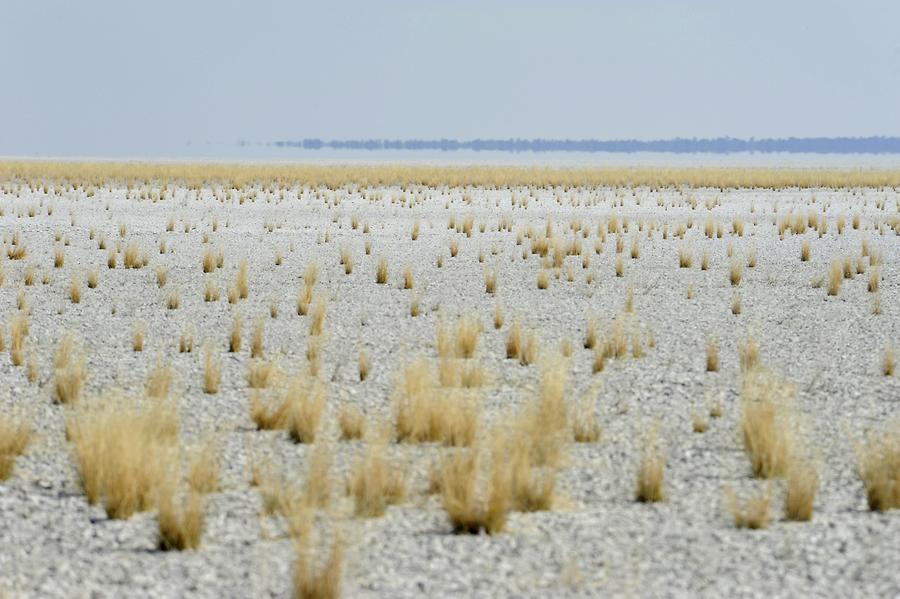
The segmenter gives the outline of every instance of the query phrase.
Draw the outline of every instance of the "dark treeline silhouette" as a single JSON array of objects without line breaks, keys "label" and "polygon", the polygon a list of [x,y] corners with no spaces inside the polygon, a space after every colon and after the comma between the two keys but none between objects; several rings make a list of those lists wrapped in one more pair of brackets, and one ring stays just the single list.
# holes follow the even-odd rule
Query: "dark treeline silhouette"
[{"label": "dark treeline silhouette", "polygon": [[[681,138],[657,140],[533,139],[481,139],[465,140],[443,139],[432,140],[424,139],[397,140],[381,139],[347,140],[324,140],[314,138],[268,142],[276,147],[313,149],[396,150],[431,150],[450,151],[463,150],[517,152],[608,152],[621,153],[644,152],[687,153],[729,153],[750,152],[771,153],[775,152],[798,153],[880,154],[891,153],[900,153],[900,137],[818,137],[800,138],[744,139],[725,137],[705,139],[691,138]],[[241,146],[249,143],[241,140]]]}]

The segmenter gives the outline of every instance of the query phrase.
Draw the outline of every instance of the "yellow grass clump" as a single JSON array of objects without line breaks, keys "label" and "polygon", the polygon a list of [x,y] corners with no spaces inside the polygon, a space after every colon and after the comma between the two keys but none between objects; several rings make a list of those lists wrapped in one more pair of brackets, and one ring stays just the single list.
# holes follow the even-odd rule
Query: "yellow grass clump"
[{"label": "yellow grass clump", "polygon": [[54,358],[54,369],[55,373],[54,386],[55,399],[60,403],[75,403],[80,399],[84,385],[86,374],[85,359],[76,353],[74,338],[70,333],[61,340]]},{"label": "yellow grass clump", "polygon": [[343,404],[338,414],[338,420],[340,431],[340,440],[350,440],[361,439],[365,433],[365,416],[357,407]]},{"label": "yellow grass clump", "polygon": [[31,423],[25,419],[13,417],[3,412],[0,416],[0,482],[6,480],[12,476],[14,470],[16,457],[24,453],[30,441],[32,433]]},{"label": "yellow grass clump", "polygon": [[377,264],[376,269],[376,284],[383,284],[387,283],[388,275],[388,264],[387,259],[383,256],[381,256]]},{"label": "yellow grass clump", "polygon": [[233,319],[232,328],[229,337],[229,353],[235,353],[240,352],[242,345],[242,336],[243,320],[240,314],[236,314]]},{"label": "yellow grass clump", "polygon": [[173,403],[166,401],[139,402],[116,395],[109,395],[92,402],[85,402],[70,413],[67,422],[67,436],[73,443],[75,461],[81,484],[89,503],[94,504],[102,501],[109,517],[118,519],[130,517],[133,513],[153,508],[164,484],[169,484],[173,476],[177,477],[176,452],[178,429],[178,419]]},{"label": "yellow grass clump", "polygon": [[254,324],[251,339],[251,358],[262,358],[263,356],[264,333],[265,321],[262,317],[257,317],[254,322]]},{"label": "yellow grass clump", "polygon": [[362,347],[359,351],[358,362],[358,369],[359,377],[360,381],[364,381],[368,377],[371,367],[371,363],[367,354]]},{"label": "yellow grass clump", "polygon": [[246,299],[249,294],[249,267],[247,259],[243,259],[240,263],[234,286],[240,299]]},{"label": "yellow grass clump", "polygon": [[745,452],[749,458],[754,476],[766,479],[785,475],[794,456],[795,444],[795,429],[791,409],[791,403],[795,391],[792,385],[780,379],[762,367],[756,367],[744,373],[741,389],[741,419],[740,426]]},{"label": "yellow grass clump", "polygon": [[732,286],[737,286],[741,283],[742,279],[742,267],[741,263],[735,260],[731,262],[729,274],[729,278]]},{"label": "yellow grass clump", "polygon": [[309,335],[312,337],[316,337],[322,334],[324,330],[324,326],[327,310],[327,305],[324,296],[319,295],[315,298],[310,316],[310,322]]},{"label": "yellow grass clump", "polygon": [[510,501],[510,477],[499,454],[495,454],[488,479],[489,487],[486,498],[481,498],[477,492],[478,471],[480,463],[479,452],[475,449],[457,451],[445,458],[440,468],[439,481],[442,504],[452,525],[454,532],[476,534],[482,530],[491,535],[502,532],[505,528]]},{"label": "yellow grass clump", "polygon": [[357,517],[371,518],[383,516],[388,506],[402,502],[406,492],[406,482],[403,469],[389,462],[386,456],[386,445],[380,441],[373,441],[368,445],[363,455],[356,460],[352,467],[347,486],[354,503],[354,512]]},{"label": "yellow grass clump", "polygon": [[469,445],[474,440],[481,414],[474,399],[462,390],[440,388],[435,381],[430,364],[425,359],[417,359],[405,367],[398,380],[393,394],[396,440],[418,443],[427,442],[438,442],[453,446]]},{"label": "yellow grass clump", "polygon": [[882,372],[884,376],[893,376],[895,369],[895,358],[893,346],[889,345],[885,350],[882,361]]},{"label": "yellow grass clump", "polygon": [[158,358],[155,366],[148,375],[145,387],[145,391],[148,397],[158,399],[164,399],[168,397],[171,385],[172,377],[171,367],[160,359]]},{"label": "yellow grass clump", "polygon": [[843,274],[843,267],[840,260],[836,260],[831,263],[828,275],[828,281],[827,292],[829,296],[834,296],[838,295],[844,277]]},{"label": "yellow grass clump", "polygon": [[[336,538],[332,541],[330,549],[323,560],[317,553],[322,549],[313,543],[314,532],[312,510],[302,508],[302,516],[290,518],[294,524],[291,528],[296,557],[293,572],[293,598],[298,599],[338,599],[341,595],[341,580],[344,557],[344,545],[342,539]],[[304,524],[297,524],[299,519]]]},{"label": "yellow grass clump", "polygon": [[10,346],[9,350],[11,363],[15,366],[20,366],[24,364],[25,360],[25,350],[26,340],[29,330],[29,326],[26,312],[20,311],[17,315],[12,318],[10,322]]},{"label": "yellow grass clump", "polygon": [[595,401],[592,399],[585,399],[577,406],[572,415],[572,426],[573,440],[578,443],[595,443],[600,439],[601,431],[600,427],[595,415]]},{"label": "yellow grass clump", "polygon": [[710,338],[707,340],[706,351],[706,368],[707,372],[717,372],[719,369],[719,355],[718,342],[714,338]]},{"label": "yellow grass clump", "polygon": [[663,501],[665,497],[664,485],[665,467],[665,458],[658,446],[657,435],[655,430],[645,437],[641,453],[641,458],[638,469],[636,497],[637,501],[646,503]]},{"label": "yellow grass clump", "polygon": [[497,268],[485,270],[485,285],[486,293],[493,295],[496,293],[497,285]]},{"label": "yellow grass clump", "polygon": [[345,274],[349,275],[353,272],[354,261],[352,251],[350,247],[345,245],[341,247],[340,254],[340,264],[343,265]]},{"label": "yellow grass clump", "polygon": [[160,549],[167,551],[172,550],[193,550],[199,548],[205,527],[205,511],[204,498],[199,492],[189,491],[179,504],[176,499],[175,484],[167,480],[162,486],[158,500],[158,536]]},{"label": "yellow grass clump", "polygon": [[206,394],[214,394],[218,393],[219,388],[221,381],[221,366],[220,359],[216,352],[210,344],[207,344],[204,354],[204,368],[203,389]]},{"label": "yellow grass clump", "polygon": [[884,511],[892,509],[900,509],[900,423],[895,422],[870,433],[866,443],[857,448],[858,460],[858,473],[865,487],[868,505],[872,511]]},{"label": "yellow grass clump", "polygon": [[788,520],[797,521],[808,521],[812,519],[815,499],[819,483],[819,473],[817,467],[807,459],[794,459],[788,469],[786,477],[786,489],[784,501],[785,516]]},{"label": "yellow grass clump", "polygon": [[758,529],[767,528],[770,516],[771,490],[767,488],[763,493],[750,497],[743,501],[737,497],[730,488],[726,488],[726,503],[737,528]]},{"label": "yellow grass clump", "polygon": [[81,282],[80,277],[74,274],[70,281],[69,292],[71,302],[75,304],[79,304],[81,300],[82,293]]}]

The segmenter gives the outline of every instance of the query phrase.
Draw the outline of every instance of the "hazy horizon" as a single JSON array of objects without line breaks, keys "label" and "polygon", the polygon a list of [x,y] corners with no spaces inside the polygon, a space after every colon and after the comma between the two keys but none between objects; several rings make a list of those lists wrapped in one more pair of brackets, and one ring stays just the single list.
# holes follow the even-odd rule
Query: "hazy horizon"
[{"label": "hazy horizon", "polygon": [[341,2],[318,6],[272,2],[116,3],[13,0],[6,5],[7,32],[0,42],[0,62],[11,84],[0,97],[0,155],[134,157],[231,155],[236,140],[387,138],[391,139],[456,138],[642,139],[740,137],[899,136],[900,128],[900,43],[891,28],[900,16],[900,5],[871,2],[763,2],[739,6],[697,1],[685,7],[657,1],[621,5],[573,2],[561,6],[532,2],[389,3]]}]

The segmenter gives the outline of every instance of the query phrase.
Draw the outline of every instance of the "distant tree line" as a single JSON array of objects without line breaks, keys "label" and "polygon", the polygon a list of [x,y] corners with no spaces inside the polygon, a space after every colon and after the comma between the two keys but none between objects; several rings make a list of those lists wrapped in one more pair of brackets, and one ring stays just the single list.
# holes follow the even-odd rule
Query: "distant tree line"
[{"label": "distant tree line", "polygon": [[[785,152],[789,153],[854,154],[858,153],[875,154],[900,153],[900,137],[823,137],[744,139],[727,137],[711,138],[681,138],[654,140],[538,139],[478,139],[466,140],[444,139],[416,139],[400,140],[378,139],[342,140],[324,140],[315,138],[275,141],[268,144],[278,147],[312,149],[395,150],[429,150],[452,151],[463,150],[517,152],[599,152],[629,153],[638,152],[693,153]],[[250,142],[240,141],[241,146]]]}]

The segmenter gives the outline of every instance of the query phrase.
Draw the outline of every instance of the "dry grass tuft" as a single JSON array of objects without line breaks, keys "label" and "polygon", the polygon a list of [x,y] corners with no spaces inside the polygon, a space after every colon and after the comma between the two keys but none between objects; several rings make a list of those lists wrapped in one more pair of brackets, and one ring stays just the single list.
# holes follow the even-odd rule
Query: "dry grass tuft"
[{"label": "dry grass tuft", "polygon": [[130,242],[125,248],[123,255],[123,261],[125,268],[132,269],[138,269],[144,267],[144,262],[137,245],[133,242]]},{"label": "dry grass tuft", "polygon": [[764,492],[759,495],[751,497],[742,502],[730,488],[726,488],[726,503],[737,528],[760,529],[766,528],[770,519],[769,510],[771,499],[771,490],[767,488]]},{"label": "dry grass tuft", "polygon": [[739,293],[735,292],[733,295],[731,305],[731,310],[732,314],[737,315],[741,314],[742,306],[741,297]]},{"label": "dry grass tuft", "polygon": [[215,251],[213,247],[207,247],[204,251],[202,257],[202,269],[204,273],[211,273],[215,271],[217,267],[217,259]]},{"label": "dry grass tuft", "polygon": [[844,277],[843,274],[843,268],[841,260],[836,260],[831,263],[830,269],[829,267],[827,294],[830,296],[834,296],[838,295]]},{"label": "dry grass tuft", "polygon": [[181,299],[180,294],[177,288],[173,288],[175,289],[171,289],[167,297],[166,305],[167,309],[172,310],[179,309],[181,305]]},{"label": "dry grass tuft", "polygon": [[505,320],[504,314],[502,306],[499,303],[495,305],[493,313],[493,320],[494,328],[498,329],[502,328]]},{"label": "dry grass tuft", "polygon": [[[317,557],[317,550],[313,548],[312,515],[310,510],[305,509],[299,519],[306,522],[300,526],[295,524],[292,528],[301,532],[293,534],[296,556],[293,573],[293,598],[298,599],[336,599],[341,596],[341,575],[344,558],[344,542],[338,538],[333,541],[329,552],[323,561]],[[291,518],[295,523],[299,518]]]},{"label": "dry grass tuft", "polygon": [[506,357],[509,359],[518,359],[522,352],[523,344],[523,333],[520,323],[516,320],[510,328],[507,335],[506,346]]},{"label": "dry grass tuft", "polygon": [[218,393],[219,388],[221,381],[221,366],[220,359],[217,353],[213,348],[211,344],[207,344],[205,348],[204,357],[204,380],[203,389],[206,394],[214,394]]},{"label": "dry grass tuft", "polygon": [[136,322],[133,328],[132,337],[132,348],[134,352],[142,352],[144,348],[146,325],[142,322]]},{"label": "dry grass tuft", "polygon": [[386,284],[388,279],[388,264],[387,259],[383,256],[381,256],[378,261],[376,268],[376,284]]},{"label": "dry grass tuft", "polygon": [[341,247],[340,254],[340,264],[343,265],[345,274],[349,275],[353,272],[354,261],[352,251],[350,247],[345,245]]},{"label": "dry grass tuft", "polygon": [[77,355],[73,335],[67,334],[60,343],[54,358],[55,378],[54,385],[55,399],[60,403],[76,403],[80,398],[83,390],[86,374],[85,361],[83,357]]},{"label": "dry grass tuft", "polygon": [[282,408],[284,412],[285,425],[291,440],[297,443],[311,443],[315,442],[321,419],[325,406],[326,388],[317,381],[304,379],[299,377],[293,377],[288,381],[282,403]]},{"label": "dry grass tuft", "polygon": [[257,317],[254,322],[254,324],[251,339],[251,358],[263,358],[264,333],[265,321],[262,317]]},{"label": "dry grass tuft", "polygon": [[736,260],[731,262],[729,274],[729,279],[732,286],[737,286],[741,283],[742,279],[742,264]]},{"label": "dry grass tuft", "polygon": [[235,353],[240,352],[242,345],[242,336],[243,320],[240,314],[235,314],[232,325],[232,328],[229,337],[229,353]]},{"label": "dry grass tuft", "polygon": [[215,302],[220,300],[220,289],[214,277],[210,276],[206,276],[204,280],[204,292],[203,297],[205,302]]},{"label": "dry grass tuft", "polygon": [[163,550],[193,550],[199,548],[205,527],[205,508],[203,495],[193,491],[188,493],[180,505],[176,505],[174,484],[168,482],[162,485],[163,489],[159,494],[158,505],[158,529],[159,547]]},{"label": "dry grass tuft", "polygon": [[795,433],[790,404],[795,391],[792,386],[763,368],[754,368],[744,373],[741,389],[741,399],[742,409],[740,425],[745,453],[749,458],[754,476],[761,478],[770,478],[784,476],[795,454]]},{"label": "dry grass tuft", "polygon": [[869,272],[869,278],[867,288],[868,292],[872,293],[876,293],[880,287],[880,282],[881,278],[880,269],[874,266]]},{"label": "dry grass tuft", "polygon": [[598,334],[597,321],[593,318],[589,318],[587,322],[585,337],[583,345],[585,349],[593,349],[597,346],[598,340]]},{"label": "dry grass tuft", "polygon": [[210,437],[192,452],[189,462],[187,481],[192,491],[201,494],[206,494],[218,491],[220,487],[220,470],[219,447],[214,438]]},{"label": "dry grass tuft", "polygon": [[573,440],[578,443],[595,443],[600,439],[601,433],[600,427],[595,415],[595,400],[592,398],[585,398],[575,409],[572,415],[572,426]]},{"label": "dry grass tuft", "polygon": [[471,317],[462,317],[457,321],[455,333],[455,351],[458,358],[470,359],[474,357],[482,330],[481,322],[477,318]]},{"label": "dry grass tuft", "polygon": [[11,417],[7,414],[0,414],[0,481],[6,480],[12,476],[15,465],[15,459],[25,451],[31,439],[32,429],[30,421]]},{"label": "dry grass tuft", "polygon": [[357,407],[343,404],[338,414],[338,420],[340,431],[340,440],[348,440],[361,439],[365,433],[365,416]]},{"label": "dry grass tuft", "polygon": [[882,372],[884,376],[893,376],[895,369],[895,356],[893,346],[888,346],[885,350],[882,362]]},{"label": "dry grass tuft", "polygon": [[478,450],[457,451],[446,457],[441,467],[439,477],[442,504],[451,522],[454,532],[476,534],[482,530],[490,534],[497,534],[504,530],[510,503],[511,481],[500,455],[495,451],[486,499],[482,500],[478,495],[476,484],[480,462]]},{"label": "dry grass tuft", "polygon": [[871,432],[866,443],[857,449],[859,475],[865,486],[869,508],[874,511],[885,511],[891,509],[900,509],[900,424],[894,423],[878,431]]},{"label": "dry grass tuft", "polygon": [[438,442],[453,446],[470,445],[474,439],[477,431],[480,415],[477,405],[470,395],[457,389],[443,389],[438,386],[435,380],[429,363],[423,359],[417,359],[408,365],[398,379],[394,395],[395,428],[397,440],[417,443],[428,442]]},{"label": "dry grass tuft", "polygon": [[785,515],[788,520],[797,521],[808,521],[812,519],[815,499],[819,483],[819,473],[817,467],[808,460],[802,460],[794,459],[787,470],[787,480],[785,498]]},{"label": "dry grass tuft", "polygon": [[193,350],[193,335],[192,331],[190,327],[186,327],[182,329],[179,339],[179,353],[191,353]]},{"label": "dry grass tuft", "polygon": [[403,289],[407,290],[411,290],[415,287],[414,274],[411,267],[407,265],[404,270],[403,279]]},{"label": "dry grass tuft", "polygon": [[249,294],[249,267],[247,259],[242,259],[239,265],[239,267],[235,282],[235,289],[236,287],[239,299],[246,299]]},{"label": "dry grass tuft", "polygon": [[156,364],[149,374],[145,386],[145,392],[149,398],[162,399],[168,398],[172,379],[172,371],[169,365],[158,358]]},{"label": "dry grass tuft", "polygon": [[388,506],[402,502],[405,496],[406,483],[403,469],[389,463],[386,456],[386,447],[383,442],[379,441],[369,444],[363,456],[357,459],[352,468],[348,485],[348,490],[354,501],[354,512],[357,517],[371,518],[383,516]]},{"label": "dry grass tuft", "polygon": [[485,285],[486,293],[493,295],[496,293],[497,283],[497,277],[498,273],[496,268],[485,271]]},{"label": "dry grass tuft", "polygon": [[738,348],[740,365],[742,371],[747,371],[752,369],[759,365],[759,348],[757,342],[752,336],[748,336],[744,343],[739,344]]},{"label": "dry grass tuft", "polygon": [[708,338],[706,346],[706,368],[707,372],[717,372],[719,369],[719,354],[718,341],[713,338]]},{"label": "dry grass tuft", "polygon": [[664,500],[665,496],[664,488],[665,458],[658,446],[657,434],[655,430],[645,437],[638,470],[636,500],[640,502],[659,502]]},{"label": "dry grass tuft", "polygon": [[692,266],[693,258],[693,253],[691,247],[684,245],[679,248],[679,268],[689,268]]},{"label": "dry grass tuft", "polygon": [[327,306],[325,298],[321,295],[317,295],[314,301],[310,317],[310,322],[309,335],[312,337],[318,337],[323,333],[325,320],[327,312]]},{"label": "dry grass tuft", "polygon": [[370,371],[371,365],[370,361],[367,354],[362,347],[359,351],[358,362],[358,369],[359,377],[360,381],[364,381],[368,376]]},{"label": "dry grass tuft", "polygon": [[314,297],[314,284],[311,284],[308,279],[306,279],[304,285],[298,295],[297,306],[297,314],[302,316],[308,314],[311,305]]},{"label": "dry grass tuft", "polygon": [[692,428],[693,432],[698,433],[705,433],[708,429],[708,422],[704,414],[698,410],[692,410]]},{"label": "dry grass tuft", "polygon": [[108,516],[117,519],[130,517],[133,513],[153,508],[161,490],[177,473],[177,452],[178,418],[173,403],[153,400],[149,405],[112,394],[93,402],[84,403],[71,412],[67,420],[67,435],[73,443],[75,460],[81,484],[89,503],[94,504],[102,500]]},{"label": "dry grass tuft", "polygon": [[75,304],[79,304],[81,300],[81,296],[82,292],[81,283],[80,277],[73,275],[70,282],[69,290],[69,294],[71,302]]},{"label": "dry grass tuft", "polygon": [[251,389],[262,389],[267,388],[275,377],[278,369],[274,363],[265,361],[260,359],[253,359],[248,366],[248,369],[246,377],[248,385]]}]

